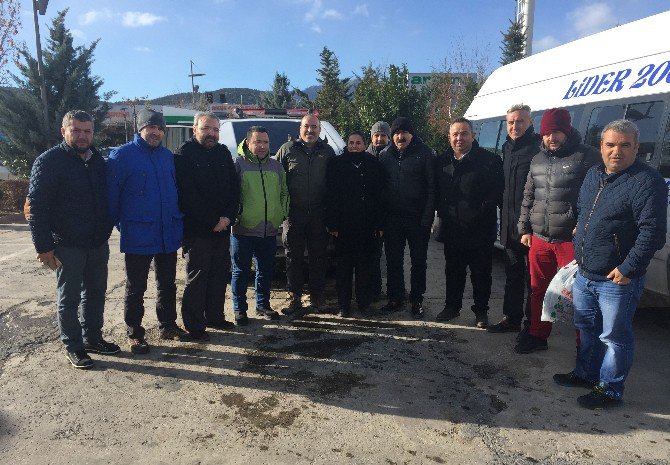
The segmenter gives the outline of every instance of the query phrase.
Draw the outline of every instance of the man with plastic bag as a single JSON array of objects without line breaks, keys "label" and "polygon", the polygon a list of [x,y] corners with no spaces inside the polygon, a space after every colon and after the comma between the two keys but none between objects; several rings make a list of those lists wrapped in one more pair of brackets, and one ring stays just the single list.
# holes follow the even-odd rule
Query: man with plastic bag
[{"label": "man with plastic bag", "polygon": [[581,188],[577,207],[578,219],[574,240],[575,255],[579,268],[572,288],[575,308],[574,323],[580,334],[580,344],[574,370],[570,373],[554,375],[554,381],[561,386],[592,388],[591,392],[576,399],[581,406],[590,409],[601,409],[621,405],[625,380],[631,367],[633,356],[633,318],[644,284],[646,270],[655,252],[665,245],[668,189],[663,178],[655,169],[635,157],[639,147],[639,130],[633,122],[618,119],[606,125],[601,134],[601,153],[603,163],[590,169]]}]

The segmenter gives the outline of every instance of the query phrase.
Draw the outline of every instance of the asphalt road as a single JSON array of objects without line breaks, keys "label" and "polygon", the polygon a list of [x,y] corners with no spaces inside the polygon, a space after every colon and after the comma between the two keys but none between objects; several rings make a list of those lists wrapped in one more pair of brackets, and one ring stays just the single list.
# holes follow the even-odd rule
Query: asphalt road
[{"label": "asphalt road", "polygon": [[[586,391],[555,386],[551,374],[571,370],[574,356],[574,330],[563,323],[555,325],[548,351],[529,355],[513,354],[514,334],[492,335],[473,327],[474,315],[466,311],[449,325],[433,321],[442,307],[444,282],[441,244],[430,242],[426,321],[413,321],[408,312],[343,319],[333,315],[313,315],[297,321],[253,319],[248,327],[213,332],[210,344],[157,341],[153,285],[147,292],[145,321],[152,350],[147,356],[128,354],[122,316],[124,277],[116,233],[112,237],[104,337],[121,344],[124,352],[114,357],[96,356],[97,368],[83,373],[67,365],[54,320],[55,291],[53,274],[36,263],[27,226],[19,222],[0,226],[0,463],[101,463],[434,463],[599,464],[622,463],[668,464],[670,456],[670,309],[639,309],[635,322],[637,348],[623,408],[597,413],[580,409],[574,399]],[[500,319],[504,273],[501,256],[495,255],[491,322]],[[286,296],[280,279],[273,290],[272,306],[279,309]],[[183,262],[179,260],[178,295],[183,291]],[[464,308],[471,306],[471,290],[468,284]],[[226,304],[227,317],[233,318],[229,299]],[[335,303],[331,281],[330,302]]]}]

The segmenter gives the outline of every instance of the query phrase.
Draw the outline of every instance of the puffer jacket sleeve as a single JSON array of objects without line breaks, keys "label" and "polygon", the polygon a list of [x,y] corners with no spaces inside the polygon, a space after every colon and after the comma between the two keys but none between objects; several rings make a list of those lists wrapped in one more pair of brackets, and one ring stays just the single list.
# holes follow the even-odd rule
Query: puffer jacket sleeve
[{"label": "puffer jacket sleeve", "polygon": [[279,174],[280,188],[280,198],[281,206],[284,218],[288,218],[290,197],[289,195],[286,177],[286,172],[282,170]]},{"label": "puffer jacket sleeve", "polygon": [[48,252],[54,250],[55,246],[51,230],[51,226],[52,200],[56,198],[56,191],[57,185],[53,171],[49,166],[48,160],[43,154],[34,162],[31,172],[28,195],[30,203],[30,225],[32,237],[35,248],[38,253]]},{"label": "puffer jacket sleeve", "polygon": [[534,195],[535,187],[531,171],[529,171],[525,185],[524,190],[523,198],[520,210],[520,216],[518,222],[518,231],[520,235],[528,234],[532,233],[532,229],[530,221],[530,213],[534,200]]},{"label": "puffer jacket sleeve", "polygon": [[635,222],[640,230],[633,246],[621,265],[617,267],[620,273],[626,276],[640,276],[644,274],[655,252],[663,247],[666,240],[667,218],[667,205],[668,187],[660,176],[648,177],[648,182],[634,193],[633,203],[633,213]]},{"label": "puffer jacket sleeve", "polygon": [[108,200],[109,213],[112,223],[118,227],[120,222],[121,211],[120,210],[122,189],[125,178],[122,161],[119,157],[118,151],[113,151],[110,156],[107,162],[107,178]]},{"label": "puffer jacket sleeve", "polygon": [[237,212],[239,211],[240,197],[240,182],[234,162],[230,153],[224,145],[224,153],[226,167],[229,172],[229,178],[233,180],[233,182],[229,190],[230,195],[224,207],[224,216],[229,218],[231,224],[235,224]]}]

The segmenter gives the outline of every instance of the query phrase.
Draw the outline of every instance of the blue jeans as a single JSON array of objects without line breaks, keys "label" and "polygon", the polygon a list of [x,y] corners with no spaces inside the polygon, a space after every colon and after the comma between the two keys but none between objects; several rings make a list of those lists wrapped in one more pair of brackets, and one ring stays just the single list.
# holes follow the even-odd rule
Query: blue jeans
[{"label": "blue jeans", "polygon": [[102,245],[91,249],[75,247],[56,246],[54,253],[63,265],[56,269],[57,287],[57,319],[60,332],[60,337],[67,350],[72,352],[84,349],[84,343],[98,343],[102,338],[103,317],[108,271],[109,248],[106,242]]},{"label": "blue jeans", "polygon": [[575,308],[574,323],[580,334],[580,345],[577,357],[575,372],[579,377],[592,381],[599,381],[607,385],[606,395],[616,399],[622,399],[624,388],[624,382],[632,365],[634,345],[632,324],[634,315],[644,284],[645,277],[636,278],[626,285],[620,285],[610,281],[596,281],[588,279],[578,272],[573,285],[573,299]]},{"label": "blue jeans", "polygon": [[270,309],[270,295],[271,281],[275,266],[276,236],[270,236],[266,238],[231,234],[231,255],[233,268],[231,285],[234,313],[247,312],[248,307],[246,297],[247,285],[251,271],[251,262],[253,257],[256,270],[255,280],[256,302],[256,308]]}]

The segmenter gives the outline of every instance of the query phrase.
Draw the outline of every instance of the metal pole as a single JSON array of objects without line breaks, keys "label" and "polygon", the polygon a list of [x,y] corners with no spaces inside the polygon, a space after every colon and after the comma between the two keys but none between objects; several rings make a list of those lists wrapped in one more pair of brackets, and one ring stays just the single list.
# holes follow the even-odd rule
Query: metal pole
[{"label": "metal pole", "polygon": [[194,81],[193,66],[193,62],[194,61],[190,60],[190,75],[192,83],[192,107],[194,110],[195,106],[195,88]]},{"label": "metal pole", "polygon": [[34,24],[35,28],[37,56],[38,72],[41,78],[40,88],[43,111],[43,121],[46,138],[46,147],[51,146],[50,133],[50,127],[48,113],[48,106],[46,90],[46,86],[42,56],[41,44],[38,19],[38,9],[37,0],[33,0]]}]

